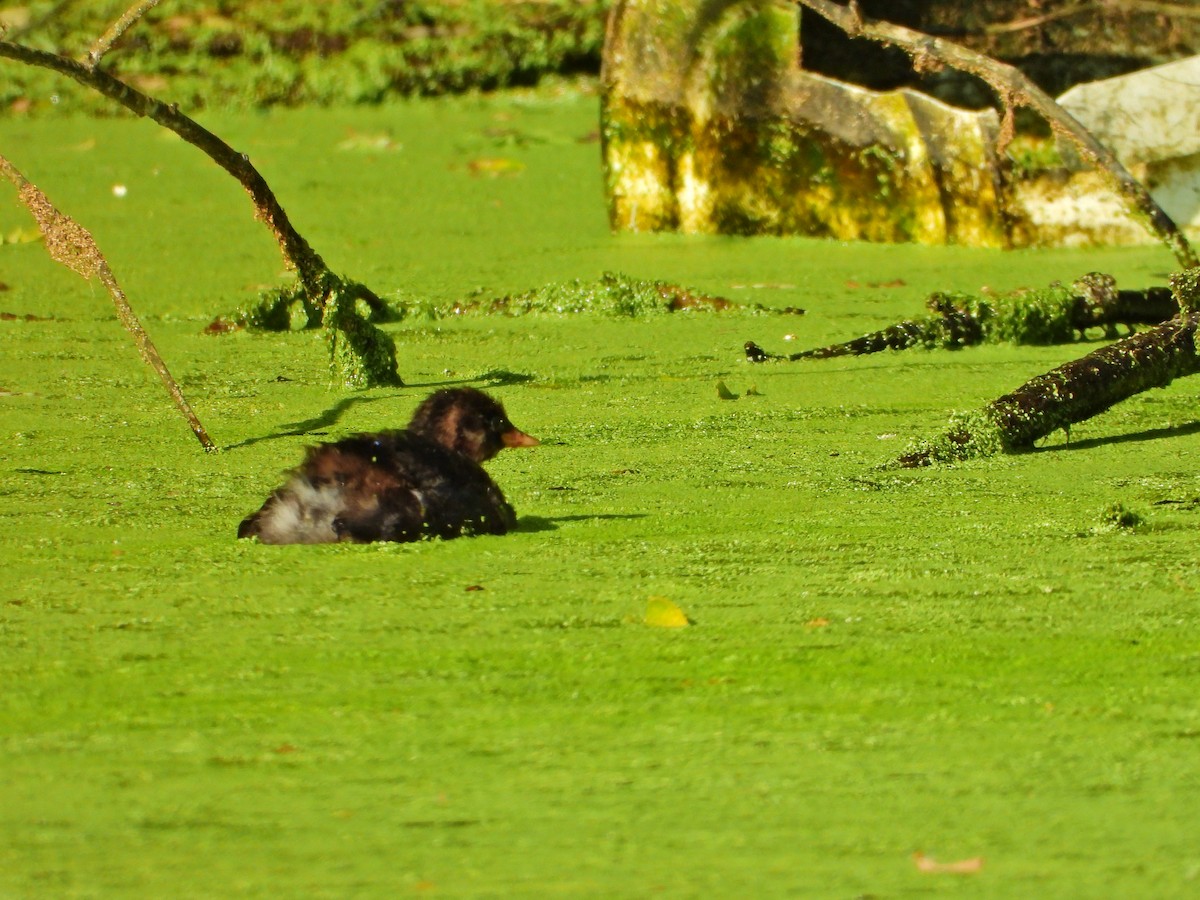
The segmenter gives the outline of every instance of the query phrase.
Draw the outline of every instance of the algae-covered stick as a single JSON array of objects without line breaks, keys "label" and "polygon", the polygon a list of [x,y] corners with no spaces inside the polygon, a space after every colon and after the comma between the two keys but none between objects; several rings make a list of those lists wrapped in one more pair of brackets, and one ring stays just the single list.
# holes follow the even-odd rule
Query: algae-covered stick
[{"label": "algae-covered stick", "polygon": [[1137,326],[1157,325],[1177,314],[1179,307],[1169,287],[1151,287],[1144,290],[1118,290],[1114,277],[1101,273],[1089,273],[1068,286],[1056,283],[1044,289],[989,296],[936,292],[925,301],[929,314],[902,321],[843,342],[784,355],[769,352],[750,340],[744,346],[747,361],[755,363],[771,360],[795,361],[865,355],[889,350],[928,349],[955,349],[987,343],[1002,343],[1042,345],[1071,342],[1077,334],[1082,338],[1089,328],[1103,328],[1107,337],[1116,339],[1118,324],[1133,332]]},{"label": "algae-covered stick", "polygon": [[31,183],[4,157],[0,154],[0,171],[17,187],[19,198],[36,220],[51,258],[88,280],[96,276],[109,292],[121,323],[131,335],[143,360],[159,375],[178,410],[182,413],[205,450],[214,451],[216,447],[184,396],[150,338],[145,331],[91,234],[74,220],[56,209],[41,190]]}]

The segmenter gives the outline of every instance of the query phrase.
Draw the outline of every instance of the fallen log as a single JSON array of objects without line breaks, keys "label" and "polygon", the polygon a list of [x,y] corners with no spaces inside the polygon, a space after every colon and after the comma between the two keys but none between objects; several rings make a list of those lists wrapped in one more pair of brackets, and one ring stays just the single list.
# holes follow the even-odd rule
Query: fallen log
[{"label": "fallen log", "polygon": [[1119,290],[1113,277],[1102,273],[1089,273],[1069,286],[1056,284],[1044,289],[997,296],[986,296],[937,292],[925,302],[931,314],[904,321],[844,342],[784,355],[768,352],[752,341],[747,341],[744,348],[748,360],[756,363],[771,360],[794,361],[864,355],[888,350],[929,349],[956,349],[986,343],[1045,344],[1065,343],[1085,337],[1088,329],[1104,328],[1106,338],[1115,339],[1120,325],[1132,332],[1138,326],[1159,324],[1178,312],[1178,306],[1169,287],[1152,287],[1145,290]]},{"label": "fallen log", "polygon": [[1152,388],[1163,388],[1176,379],[1200,372],[1200,352],[1197,329],[1200,324],[1200,266],[1172,277],[1173,294],[1180,310],[1175,316],[1151,329],[1120,340],[1038,376],[974,412],[952,418],[948,429],[936,438],[918,443],[896,459],[895,466],[911,468],[1031,448],[1036,441],[1056,431],[1093,417],[1125,399]]}]

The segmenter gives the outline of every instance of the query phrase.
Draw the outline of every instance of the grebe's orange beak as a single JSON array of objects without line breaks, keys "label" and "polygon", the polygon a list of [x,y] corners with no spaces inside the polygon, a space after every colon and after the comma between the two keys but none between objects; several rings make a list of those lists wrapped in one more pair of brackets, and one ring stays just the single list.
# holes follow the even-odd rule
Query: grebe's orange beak
[{"label": "grebe's orange beak", "polygon": [[540,442],[537,438],[527,434],[514,427],[500,435],[503,444],[506,448],[529,447],[539,446]]}]

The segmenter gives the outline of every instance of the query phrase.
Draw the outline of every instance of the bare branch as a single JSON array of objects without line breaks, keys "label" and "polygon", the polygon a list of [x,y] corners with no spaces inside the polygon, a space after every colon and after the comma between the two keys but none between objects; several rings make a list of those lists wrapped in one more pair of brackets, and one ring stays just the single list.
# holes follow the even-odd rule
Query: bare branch
[{"label": "bare branch", "polygon": [[[332,348],[349,347],[349,353],[331,352],[331,369],[336,382],[363,387],[402,384],[396,369],[394,340],[372,323],[389,317],[388,305],[365,285],[337,276],[292,225],[289,218],[260,173],[245,156],[180,111],[176,104],[167,104],[140,91],[97,67],[0,39],[0,56],[65,74],[141,116],[149,118],[172,131],[210,157],[219,166],[237,179],[251,197],[257,218],[267,225],[278,243],[286,265],[298,271],[296,289],[318,313],[318,320],[328,328]],[[355,309],[358,300],[371,309],[368,319],[358,315]],[[353,298],[356,303],[338,305],[338,298]],[[337,315],[326,317],[331,307]]]},{"label": "bare branch", "polygon": [[1030,16],[1010,22],[1000,23],[989,25],[982,29],[983,34],[1000,34],[1036,28],[1053,21],[1079,16],[1095,10],[1094,4],[1080,3],[1075,5],[1051,11],[1040,16]]},{"label": "bare branch", "polygon": [[140,0],[123,13],[91,47],[86,56],[86,65],[92,69],[96,68],[104,55],[121,36],[135,23],[150,10],[157,6],[161,0]]},{"label": "bare branch", "polygon": [[285,263],[296,270],[306,293],[313,298],[324,296],[323,285],[329,274],[329,269],[321,258],[295,229],[265,180],[246,155],[235,150],[220,138],[180,111],[175,104],[168,104],[145,94],[99,69],[93,69],[82,63],[47,52],[0,40],[0,56],[59,72],[119,103],[139,116],[147,117],[172,131],[207,154],[210,158],[239,181],[251,197],[258,218],[270,228],[280,247]]},{"label": "bare branch", "polygon": [[1171,250],[1184,268],[1195,267],[1200,260],[1182,233],[1139,181],[1130,174],[1111,151],[1098,141],[1084,126],[1016,68],[947,40],[883,21],[864,18],[855,3],[843,6],[830,0],[794,0],[853,36],[859,36],[901,48],[915,58],[937,60],[956,69],[975,75],[988,83],[1007,105],[1014,103],[1030,107],[1046,119],[1054,129],[1072,142],[1084,158],[1106,177],[1123,200]]},{"label": "bare branch", "polygon": [[184,416],[206,451],[214,451],[216,447],[187,401],[133,310],[91,234],[75,221],[55,208],[44,194],[4,157],[0,154],[0,172],[17,187],[20,200],[29,210],[37,222],[50,256],[86,279],[97,277],[107,288],[114,303],[119,320],[131,335],[144,362],[156,372],[166,387],[176,407]]}]

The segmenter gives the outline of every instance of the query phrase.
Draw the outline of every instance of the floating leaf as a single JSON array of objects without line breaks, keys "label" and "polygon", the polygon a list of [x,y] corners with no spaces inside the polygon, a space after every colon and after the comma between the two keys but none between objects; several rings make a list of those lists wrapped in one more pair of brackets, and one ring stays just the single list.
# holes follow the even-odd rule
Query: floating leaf
[{"label": "floating leaf", "polygon": [[40,241],[43,237],[39,229],[35,227],[17,228],[5,235],[0,235],[0,244],[9,244],[30,243]]},{"label": "floating leaf", "polygon": [[645,624],[656,627],[671,628],[679,628],[686,627],[691,623],[680,607],[667,598],[659,596],[651,596],[648,600],[645,618]]},{"label": "floating leaf", "polygon": [[468,168],[471,173],[477,175],[484,175],[495,177],[502,175],[516,175],[525,169],[525,164],[517,160],[498,157],[486,157],[472,160],[468,163]]},{"label": "floating leaf", "polygon": [[974,874],[982,870],[983,864],[983,857],[976,857],[945,863],[939,862],[917,850],[913,855],[914,863],[919,871],[926,873],[939,874]]},{"label": "floating leaf", "polygon": [[737,395],[732,392],[725,383],[724,381],[718,381],[716,385],[717,396],[723,400],[734,400],[738,399]]}]

